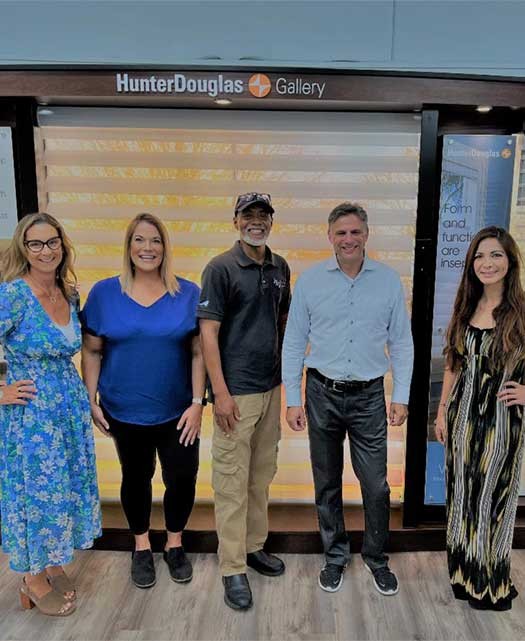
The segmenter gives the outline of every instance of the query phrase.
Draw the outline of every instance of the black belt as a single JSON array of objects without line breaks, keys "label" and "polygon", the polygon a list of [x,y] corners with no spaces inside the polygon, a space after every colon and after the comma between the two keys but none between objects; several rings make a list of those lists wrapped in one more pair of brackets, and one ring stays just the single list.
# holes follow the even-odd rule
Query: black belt
[{"label": "black belt", "polygon": [[369,380],[362,381],[358,380],[345,381],[343,380],[333,380],[325,376],[317,370],[312,368],[308,368],[308,373],[319,381],[329,390],[337,392],[343,392],[361,390],[365,389],[377,382],[382,381],[383,377],[382,376]]}]

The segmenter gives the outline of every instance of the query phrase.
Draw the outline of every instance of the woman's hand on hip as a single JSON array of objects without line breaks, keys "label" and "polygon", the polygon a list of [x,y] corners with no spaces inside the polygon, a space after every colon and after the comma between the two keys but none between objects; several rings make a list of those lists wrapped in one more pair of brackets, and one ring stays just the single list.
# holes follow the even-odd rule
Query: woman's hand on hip
[{"label": "woman's hand on hip", "polygon": [[182,415],[177,425],[177,430],[182,431],[179,441],[179,443],[186,447],[189,445],[193,445],[195,441],[200,435],[203,408],[201,404],[193,403],[185,411]]},{"label": "woman's hand on hip", "polygon": [[103,414],[101,407],[96,403],[91,403],[91,411],[92,419],[95,425],[104,436],[109,437],[111,436],[109,424]]},{"label": "woman's hand on hip", "polygon": [[34,399],[36,394],[36,389],[32,380],[19,380],[7,385],[1,381],[0,386],[0,405],[9,405],[13,404],[18,405],[27,405],[29,401]]},{"label": "woman's hand on hip", "polygon": [[503,402],[506,406],[521,405],[525,405],[525,386],[513,381],[506,381],[497,395],[498,400]]}]

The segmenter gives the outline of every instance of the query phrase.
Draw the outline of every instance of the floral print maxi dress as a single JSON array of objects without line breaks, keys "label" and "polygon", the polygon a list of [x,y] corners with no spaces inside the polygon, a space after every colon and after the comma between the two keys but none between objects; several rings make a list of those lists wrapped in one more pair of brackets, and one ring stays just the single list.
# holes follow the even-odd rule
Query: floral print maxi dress
[{"label": "floral print maxi dress", "polygon": [[33,379],[37,391],[36,398],[25,405],[0,405],[0,497],[2,540],[4,551],[10,555],[10,567],[16,571],[37,573],[49,566],[65,564],[72,560],[73,550],[89,548],[101,533],[100,510],[96,475],[94,443],[88,398],[85,388],[71,359],[81,346],[80,328],[76,311],[70,311],[76,335],[72,343],[52,321],[25,281],[19,279],[9,283],[0,283],[0,339],[3,343],[8,365],[8,383],[24,379]]},{"label": "floral print maxi dress", "polygon": [[518,405],[507,407],[497,399],[497,394],[504,382],[510,380],[523,384],[525,380],[525,361],[521,360],[508,371],[491,371],[489,358],[494,334],[492,329],[480,329],[470,326],[466,332],[463,364],[451,393],[447,413],[448,436],[447,449],[447,546],[449,573],[456,598],[475,600],[488,609],[508,603],[518,594],[510,579],[510,560],[524,446],[523,406]]}]

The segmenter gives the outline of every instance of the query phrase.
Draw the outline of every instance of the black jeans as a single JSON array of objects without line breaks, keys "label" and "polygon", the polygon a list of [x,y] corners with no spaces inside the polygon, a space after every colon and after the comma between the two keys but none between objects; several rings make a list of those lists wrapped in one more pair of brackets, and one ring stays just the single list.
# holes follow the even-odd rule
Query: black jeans
[{"label": "black jeans", "polygon": [[306,385],[306,408],[308,423],[310,450],[320,531],[327,563],[346,565],[350,557],[350,548],[345,528],[342,497],[342,477],[344,461],[344,443],[347,433],[349,438],[351,459],[354,471],[360,483],[365,514],[365,531],[361,556],[372,569],[386,566],[388,558],[384,553],[388,535],[390,503],[390,490],[386,479],[387,439],[387,425],[383,381],[379,379],[365,388],[339,392],[330,390],[309,372]]},{"label": "black jeans", "polygon": [[163,501],[166,527],[169,532],[179,532],[185,528],[194,503],[196,482],[199,460],[199,439],[186,447],[179,443],[181,432],[175,429],[179,419],[158,425],[145,426],[121,422],[111,417],[103,407],[104,414],[110,426],[111,435],[114,439],[122,470],[121,501],[130,528],[133,534],[143,534],[149,530],[152,499],[152,480],[156,465],[156,452],[160,460],[165,491]]}]

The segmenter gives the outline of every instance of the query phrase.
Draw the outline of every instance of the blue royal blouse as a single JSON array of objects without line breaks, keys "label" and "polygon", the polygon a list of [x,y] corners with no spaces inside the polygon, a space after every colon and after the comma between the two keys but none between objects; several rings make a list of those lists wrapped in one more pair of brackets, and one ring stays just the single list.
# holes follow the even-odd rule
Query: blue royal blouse
[{"label": "blue royal blouse", "polygon": [[191,404],[192,394],[191,371],[191,341],[198,332],[198,322],[196,312],[200,291],[197,285],[190,281],[178,278],[180,289],[173,297],[168,292],[147,308],[142,306],[122,291],[119,277],[112,277],[96,283],[91,290],[80,316],[83,331],[104,339],[104,349],[98,386],[100,402],[112,417],[122,422],[144,425],[153,425],[168,422],[180,416]]}]

